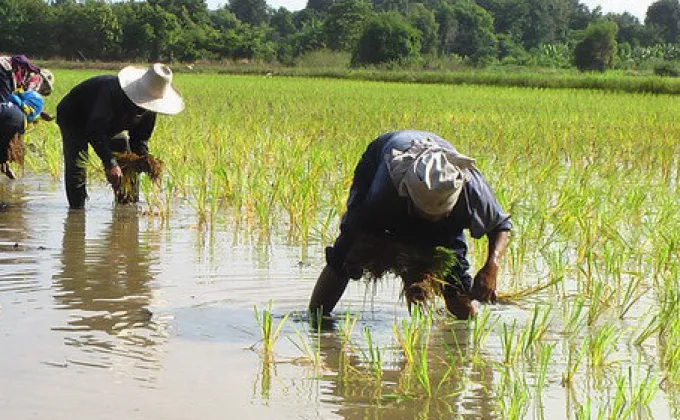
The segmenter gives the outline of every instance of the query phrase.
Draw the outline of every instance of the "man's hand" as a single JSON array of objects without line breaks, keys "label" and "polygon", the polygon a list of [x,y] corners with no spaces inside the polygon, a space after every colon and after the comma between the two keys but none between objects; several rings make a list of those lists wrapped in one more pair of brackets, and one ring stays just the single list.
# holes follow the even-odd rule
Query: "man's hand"
[{"label": "man's hand", "polygon": [[509,231],[493,231],[487,234],[488,240],[488,252],[487,261],[477,274],[474,279],[473,287],[470,293],[471,297],[481,302],[496,302],[496,293],[497,275],[502,257],[507,247],[509,239]]},{"label": "man's hand", "polygon": [[54,117],[50,114],[44,111],[43,110],[40,114],[40,118],[44,120],[45,121],[53,121],[54,119]]},{"label": "man's hand", "polygon": [[473,286],[470,292],[470,297],[481,302],[496,302],[496,285],[498,269],[498,266],[496,266],[487,264],[482,267],[475,277],[474,280]]},{"label": "man's hand", "polygon": [[116,165],[109,169],[106,174],[107,176],[108,182],[112,185],[114,192],[117,192],[120,186],[122,179],[122,172],[119,166]]}]

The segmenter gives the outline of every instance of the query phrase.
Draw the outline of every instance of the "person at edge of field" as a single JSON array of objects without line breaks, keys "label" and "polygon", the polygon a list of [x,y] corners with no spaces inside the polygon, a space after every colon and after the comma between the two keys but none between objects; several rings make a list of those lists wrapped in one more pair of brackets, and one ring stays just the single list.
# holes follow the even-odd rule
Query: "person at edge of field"
[{"label": "person at edge of field", "polygon": [[[120,151],[128,150],[140,156],[146,156],[148,152],[148,142],[154,129],[157,114],[176,115],[184,109],[184,103],[181,96],[172,84],[172,70],[164,64],[157,63],[147,68],[128,66],[124,68],[116,75],[102,75],[93,77],[78,84],[61,100],[57,107],[57,121],[62,135],[66,194],[70,208],[79,209],[84,207],[87,196],[86,187],[86,171],[81,161],[87,157],[88,144],[92,145],[103,164],[107,179],[116,193],[122,179],[122,172],[112,153],[112,147],[119,149],[115,142],[119,139],[129,137],[128,143]],[[129,136],[120,136],[125,130]]]},{"label": "person at edge of field", "polygon": [[[4,173],[10,179],[16,178],[9,166],[9,161],[14,160],[23,161],[23,142],[21,138],[26,131],[28,122],[35,122],[42,112],[44,104],[44,100],[40,94],[34,91],[28,91],[9,95],[6,102],[0,102],[0,172]],[[10,143],[14,140],[16,140],[14,147],[10,147]],[[22,155],[18,157],[9,155],[17,153]],[[22,149],[20,151],[14,150],[17,146]]]},{"label": "person at edge of field", "polygon": [[5,102],[12,93],[32,90],[37,92],[44,97],[51,95],[55,79],[53,74],[49,70],[40,68],[34,64],[23,55],[16,55],[14,56],[0,56],[0,101]]},{"label": "person at edge of field", "polygon": [[[350,279],[360,279],[364,270],[347,258],[364,233],[372,232],[433,247],[443,246],[452,250],[458,260],[452,267],[441,290],[448,311],[459,319],[471,318],[476,314],[472,301],[495,302],[497,276],[501,259],[507,247],[511,227],[510,216],[503,212],[490,187],[474,165],[474,160],[459,153],[447,141],[435,134],[421,131],[404,130],[383,134],[370,143],[356,166],[345,213],[341,219],[340,234],[333,246],[325,248],[326,264],[316,283],[309,304],[309,311],[312,316],[320,311],[325,315],[329,315],[341,297]],[[469,264],[466,259],[467,247],[464,234],[466,228],[476,240],[486,235],[488,239],[488,253],[486,261],[473,280],[467,272]]]}]

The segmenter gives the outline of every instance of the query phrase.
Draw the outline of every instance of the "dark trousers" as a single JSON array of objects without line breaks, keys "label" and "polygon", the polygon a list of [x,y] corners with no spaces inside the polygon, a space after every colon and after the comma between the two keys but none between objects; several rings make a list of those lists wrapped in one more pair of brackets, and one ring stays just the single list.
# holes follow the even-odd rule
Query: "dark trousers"
[{"label": "dark trousers", "polygon": [[[84,208],[85,202],[88,196],[86,190],[87,174],[85,163],[88,158],[88,138],[83,134],[67,126],[61,124],[59,125],[62,137],[64,161],[64,177],[66,193],[70,208],[75,209],[79,209]],[[112,139],[110,143],[110,147],[112,151],[129,151],[128,137],[116,135]]]}]

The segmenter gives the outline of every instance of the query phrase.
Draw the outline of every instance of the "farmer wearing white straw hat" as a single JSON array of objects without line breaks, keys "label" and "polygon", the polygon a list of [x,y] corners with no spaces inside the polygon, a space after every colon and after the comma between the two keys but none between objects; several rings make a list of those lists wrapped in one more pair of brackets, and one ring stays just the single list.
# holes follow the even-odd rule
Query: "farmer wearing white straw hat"
[{"label": "farmer wearing white straw hat", "polygon": [[[341,297],[350,279],[360,279],[366,272],[374,274],[378,265],[380,274],[390,270],[401,276],[409,303],[421,300],[422,295],[409,296],[408,288],[428,274],[427,266],[423,271],[417,262],[405,263],[409,257],[403,250],[418,252],[442,247],[449,250],[453,260],[447,260],[446,273],[442,283],[435,283],[438,291],[444,298],[448,312],[462,320],[475,315],[472,299],[484,302],[496,300],[496,281],[501,258],[505,251],[511,227],[510,216],[503,212],[490,187],[474,165],[474,160],[457,152],[447,141],[433,133],[407,130],[384,134],[370,143],[356,167],[345,213],[341,221],[340,234],[333,246],[326,248],[326,265],[318,279],[309,304],[310,314],[315,315],[320,311],[325,315],[331,312]],[[488,253],[485,263],[473,280],[468,273],[467,248],[464,232],[466,228],[476,240],[486,235],[488,239]],[[406,244],[396,248],[393,243]]]},{"label": "farmer wearing white straw hat", "polygon": [[120,138],[119,134],[127,130],[129,137],[129,145],[125,145],[131,152],[141,156],[148,155],[148,142],[154,128],[157,114],[176,115],[184,109],[184,103],[178,91],[172,85],[172,71],[166,65],[157,63],[147,68],[131,66],[125,67],[116,75],[102,75],[85,80],[76,86],[62,99],[57,108],[57,121],[62,134],[65,171],[66,194],[71,208],[83,208],[87,197],[86,188],[86,170],[82,163],[88,151],[88,144],[92,144],[95,151],[103,163],[107,178],[115,192],[120,187],[122,172],[112,152],[112,147],[116,147],[115,140]]}]

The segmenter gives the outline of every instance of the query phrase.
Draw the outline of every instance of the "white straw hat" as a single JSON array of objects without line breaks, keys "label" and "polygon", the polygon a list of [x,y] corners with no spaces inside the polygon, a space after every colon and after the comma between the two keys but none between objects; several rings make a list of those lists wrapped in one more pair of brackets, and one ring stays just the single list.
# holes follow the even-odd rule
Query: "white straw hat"
[{"label": "white straw hat", "polygon": [[132,66],[128,66],[122,69],[118,74],[118,78],[121,86],[126,95],[135,105],[148,110],[162,114],[174,115],[180,113],[184,108],[184,103],[179,93],[172,85],[172,72],[168,66],[160,63],[157,63],[148,68],[143,68]]}]

